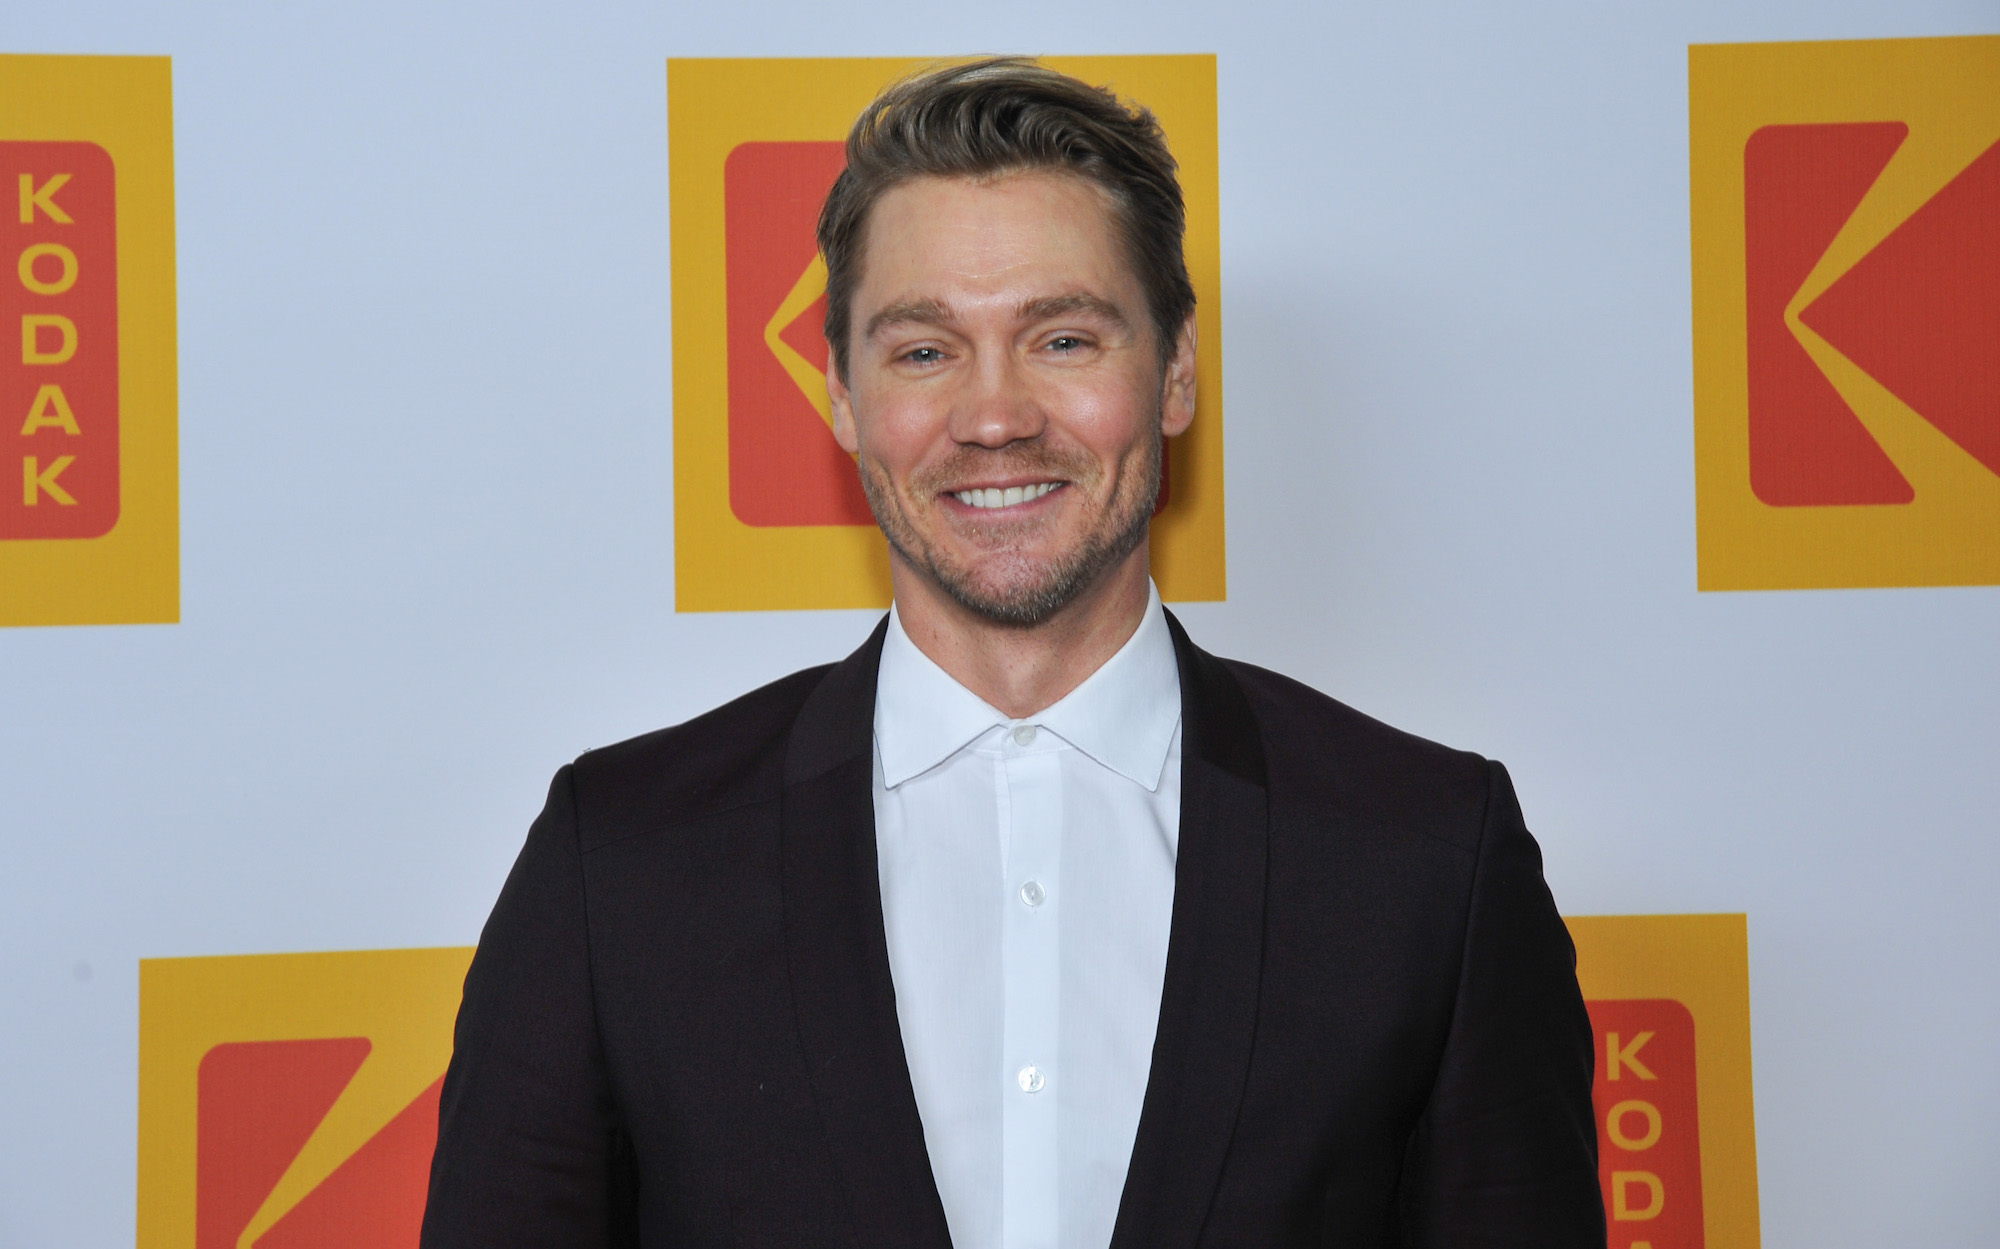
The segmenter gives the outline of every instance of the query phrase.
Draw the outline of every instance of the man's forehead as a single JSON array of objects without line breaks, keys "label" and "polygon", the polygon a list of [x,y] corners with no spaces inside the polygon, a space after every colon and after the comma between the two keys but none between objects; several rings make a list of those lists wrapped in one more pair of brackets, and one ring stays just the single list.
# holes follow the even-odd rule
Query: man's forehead
[{"label": "man's forehead", "polygon": [[864,235],[864,255],[901,263],[965,262],[977,257],[986,263],[1016,263],[1057,258],[1062,253],[1100,252],[1117,249],[1115,207],[1108,194],[1089,181],[1067,173],[1033,170],[1002,176],[944,178],[927,176],[901,183],[885,192],[870,211]]},{"label": "man's forehead", "polygon": [[1087,180],[1068,173],[1034,170],[999,176],[912,179],[886,193],[869,218],[859,291],[864,335],[888,324],[915,321],[947,323],[974,310],[1004,309],[1024,318],[1075,313],[1124,320],[1123,304],[1138,296],[1136,279],[1116,228],[1108,196]]}]

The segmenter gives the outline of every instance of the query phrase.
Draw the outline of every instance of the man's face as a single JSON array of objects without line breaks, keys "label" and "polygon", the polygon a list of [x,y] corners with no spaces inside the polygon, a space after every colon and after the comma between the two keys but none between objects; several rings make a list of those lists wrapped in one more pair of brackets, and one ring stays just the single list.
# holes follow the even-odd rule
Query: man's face
[{"label": "man's face", "polygon": [[867,227],[862,280],[854,295],[847,376],[830,378],[836,437],[857,460],[872,508],[899,559],[983,616],[1007,623],[1032,624],[1048,617],[1128,559],[1140,559],[1158,488],[1162,438],[1185,430],[1194,408],[1194,334],[1191,318],[1162,365],[1142,288],[1126,257],[1105,192],[1074,176],[1033,171],[984,179],[918,179],[888,191],[874,204]]}]

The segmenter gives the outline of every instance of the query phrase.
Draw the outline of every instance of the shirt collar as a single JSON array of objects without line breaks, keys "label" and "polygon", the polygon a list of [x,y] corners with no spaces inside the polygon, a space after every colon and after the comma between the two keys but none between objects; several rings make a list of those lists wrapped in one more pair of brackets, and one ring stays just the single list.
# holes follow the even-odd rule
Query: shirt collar
[{"label": "shirt collar", "polygon": [[875,733],[885,784],[892,788],[944,761],[993,727],[1029,723],[1047,729],[1100,764],[1149,790],[1157,790],[1182,713],[1177,659],[1157,588],[1149,586],[1149,601],[1137,631],[1109,660],[1064,698],[1036,715],[1014,721],[967,689],[915,646],[892,608],[878,675]]}]

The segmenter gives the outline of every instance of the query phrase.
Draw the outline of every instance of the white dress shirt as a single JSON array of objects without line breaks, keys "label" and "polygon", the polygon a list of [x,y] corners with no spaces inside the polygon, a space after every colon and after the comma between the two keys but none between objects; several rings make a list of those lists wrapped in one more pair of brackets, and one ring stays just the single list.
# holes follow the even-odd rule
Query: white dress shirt
[{"label": "white dress shirt", "polygon": [[1015,721],[972,694],[916,648],[893,610],[881,659],[876,703],[874,806],[884,920],[900,1026],[931,1163],[956,1249],[1103,1249],[1110,1240],[1141,1110],[1157,1027],[1172,910],[1180,799],[1181,699],[1175,651],[1156,589],[1137,632],[1116,654],[1069,695],[1039,714]]}]

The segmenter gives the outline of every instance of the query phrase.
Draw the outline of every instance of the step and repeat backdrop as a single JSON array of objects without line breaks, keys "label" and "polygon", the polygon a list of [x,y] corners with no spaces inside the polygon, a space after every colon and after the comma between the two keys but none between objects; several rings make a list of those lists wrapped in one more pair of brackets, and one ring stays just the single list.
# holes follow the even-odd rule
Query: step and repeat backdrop
[{"label": "step and repeat backdrop", "polygon": [[1287,672],[1400,727],[1508,761],[1571,928],[1596,1038],[1601,1180],[1616,1249],[1990,1244],[2000,1080],[1985,1060],[2000,1010],[2000,262],[2000,15],[1987,3],[1582,6],[1140,5],[923,15],[756,4],[700,15],[633,7],[352,5],[324,13],[111,4],[19,15],[0,34],[0,1107],[0,1245],[165,1249],[414,1247],[453,1015],[472,945],[552,770],[584,749],[675,721],[860,642],[889,601],[885,550],[830,426],[815,219],[852,116],[885,82],[942,56],[1023,50],[1154,109],[1182,166],[1201,343],[1196,424],[1172,449],[1154,532],[1155,580],[1201,644]]}]

